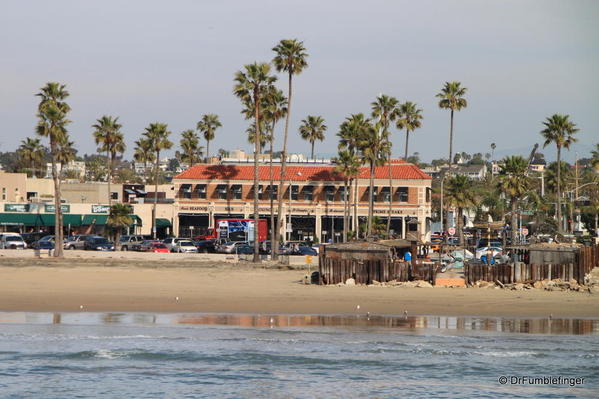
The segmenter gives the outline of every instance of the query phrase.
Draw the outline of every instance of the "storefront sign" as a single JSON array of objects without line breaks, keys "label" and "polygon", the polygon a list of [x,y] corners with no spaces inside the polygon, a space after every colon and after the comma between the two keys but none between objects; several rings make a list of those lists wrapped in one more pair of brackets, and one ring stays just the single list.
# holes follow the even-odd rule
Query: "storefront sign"
[{"label": "storefront sign", "polygon": [[[48,213],[54,213],[55,211],[55,205],[51,204],[46,204],[44,208],[45,212]],[[70,205],[63,205],[65,204],[61,205],[61,209],[62,213],[70,213]]]},{"label": "storefront sign", "polygon": [[25,213],[29,211],[29,204],[5,204],[4,207],[4,211],[7,212],[14,212]]},{"label": "storefront sign", "polygon": [[94,213],[108,213],[110,208],[108,205],[92,205],[91,208],[91,212]]},{"label": "storefront sign", "polygon": [[206,206],[181,206],[179,209],[182,211],[202,211],[206,212],[208,211],[208,207]]}]

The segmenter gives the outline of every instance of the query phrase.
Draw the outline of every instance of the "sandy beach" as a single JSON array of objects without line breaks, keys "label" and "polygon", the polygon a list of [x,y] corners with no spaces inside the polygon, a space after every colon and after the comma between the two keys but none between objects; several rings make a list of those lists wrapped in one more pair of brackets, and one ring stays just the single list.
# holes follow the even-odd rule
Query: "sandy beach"
[{"label": "sandy beach", "polygon": [[462,315],[544,317],[552,314],[556,317],[588,318],[599,317],[599,295],[577,292],[517,291],[471,288],[427,288],[305,285],[300,282],[307,272],[303,270],[286,270],[267,268],[246,263],[230,264],[212,261],[199,261],[198,255],[172,257],[155,254],[109,253],[89,255],[80,251],[68,252],[65,260],[48,259],[34,260],[23,251],[16,258],[5,253],[0,255],[0,311],[69,312],[89,311],[100,312],[213,312],[291,314],[350,314],[358,312],[378,314],[398,315],[407,310],[410,315]]}]

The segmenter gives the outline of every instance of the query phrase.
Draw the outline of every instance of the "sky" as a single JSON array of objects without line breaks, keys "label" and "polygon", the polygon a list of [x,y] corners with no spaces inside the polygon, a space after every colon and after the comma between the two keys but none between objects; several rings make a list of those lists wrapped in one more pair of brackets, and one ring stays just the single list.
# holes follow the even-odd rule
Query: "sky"
[{"label": "sky", "polygon": [[[131,0],[127,1],[3,0],[0,15],[0,151],[12,151],[27,137],[33,136],[38,98],[34,96],[47,81],[66,83],[71,107],[69,133],[80,154],[95,152],[91,125],[103,115],[119,116],[126,139],[128,158],[145,127],[154,121],[167,123],[178,146],[181,131],[194,128],[204,113],[217,113],[223,123],[210,147],[213,154],[218,148],[251,150],[245,131],[250,122],[242,118],[240,101],[232,94],[234,73],[253,61],[270,62],[275,54],[271,51],[280,39],[295,38],[303,41],[309,56],[307,70],[295,77],[289,140],[290,151],[309,154],[310,145],[299,137],[298,126],[307,115],[321,115],[328,126],[325,142],[316,144],[316,155],[329,156],[336,154],[338,125],[351,113],[370,113],[370,103],[381,93],[417,103],[423,110],[423,126],[410,135],[410,153],[419,152],[423,161],[448,156],[449,111],[440,109],[436,95],[446,81],[460,81],[467,90],[468,107],[455,115],[454,151],[490,153],[490,143],[496,143],[496,156],[514,153],[528,154],[534,144],[541,141],[542,120],[555,113],[568,114],[579,128],[578,141],[564,158],[584,157],[599,140],[599,1],[564,1],[323,1]],[[405,132],[393,129],[393,154],[398,157],[404,153]],[[277,127],[275,149],[281,149],[284,122]],[[547,159],[555,159],[555,147],[543,149]],[[279,75],[278,85],[286,92],[286,75]]]}]

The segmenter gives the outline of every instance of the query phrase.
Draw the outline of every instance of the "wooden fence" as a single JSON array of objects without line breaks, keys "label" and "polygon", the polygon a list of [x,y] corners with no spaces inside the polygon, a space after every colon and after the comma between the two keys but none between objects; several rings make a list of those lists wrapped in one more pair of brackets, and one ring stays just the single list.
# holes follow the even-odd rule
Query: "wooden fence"
[{"label": "wooden fence", "polygon": [[363,260],[351,259],[341,259],[321,256],[319,260],[319,270],[320,274],[319,279],[319,284],[333,284],[344,283],[347,279],[354,278],[357,284],[371,284],[375,281],[382,282],[386,282],[394,280],[403,282],[413,280],[425,280],[434,285],[439,268],[439,264],[417,260],[413,262],[406,262],[390,259],[367,259]]},{"label": "wooden fence", "polygon": [[500,282],[506,284],[521,282],[531,282],[545,280],[560,279],[566,281],[575,280],[580,284],[584,284],[584,276],[590,272],[593,268],[599,266],[599,246],[591,246],[578,249],[575,254],[573,263],[561,264],[528,264],[521,262],[517,262],[514,264],[500,264],[496,265],[474,264],[466,264],[464,268],[464,273],[466,284],[472,284],[478,281]]}]

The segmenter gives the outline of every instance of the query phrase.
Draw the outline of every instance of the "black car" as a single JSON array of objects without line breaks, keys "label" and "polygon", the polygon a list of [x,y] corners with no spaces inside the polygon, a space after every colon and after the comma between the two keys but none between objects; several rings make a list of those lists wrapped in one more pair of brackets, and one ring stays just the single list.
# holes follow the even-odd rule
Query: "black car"
[{"label": "black car", "polygon": [[84,245],[84,250],[110,251],[114,251],[114,243],[104,237],[98,236],[91,236],[86,238]]},{"label": "black car", "polygon": [[236,246],[236,248],[235,249],[237,254],[253,254],[254,252],[254,248],[248,244],[243,244]]},{"label": "black car", "polygon": [[215,253],[216,251],[215,244],[216,246],[217,240],[215,239],[207,239],[209,240],[205,240],[197,241],[194,243],[199,253]]}]

